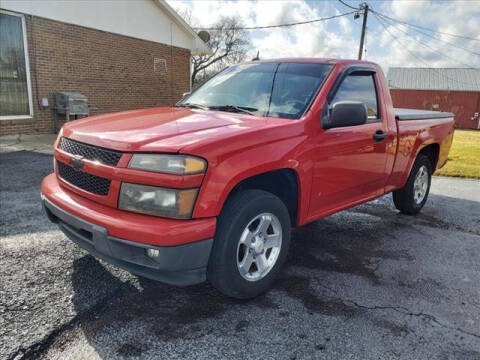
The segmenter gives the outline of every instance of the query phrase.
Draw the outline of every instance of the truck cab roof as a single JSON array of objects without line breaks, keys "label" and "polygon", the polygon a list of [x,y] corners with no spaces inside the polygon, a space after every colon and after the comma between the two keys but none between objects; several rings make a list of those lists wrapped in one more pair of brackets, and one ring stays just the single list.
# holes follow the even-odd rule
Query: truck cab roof
[{"label": "truck cab roof", "polygon": [[326,58],[319,58],[297,57],[292,58],[284,58],[266,59],[254,60],[245,63],[261,63],[276,62],[285,63],[289,62],[302,63],[327,63],[331,64],[354,65],[368,65],[377,67],[379,65],[373,62],[360,60],[350,59]]}]

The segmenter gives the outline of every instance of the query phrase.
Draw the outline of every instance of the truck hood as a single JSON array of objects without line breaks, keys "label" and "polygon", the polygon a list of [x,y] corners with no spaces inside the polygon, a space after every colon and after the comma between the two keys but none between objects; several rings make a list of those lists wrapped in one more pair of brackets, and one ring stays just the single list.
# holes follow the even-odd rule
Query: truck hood
[{"label": "truck hood", "polygon": [[63,134],[71,139],[98,146],[125,152],[179,152],[182,147],[207,141],[211,142],[215,137],[224,137],[233,133],[242,132],[283,124],[292,120],[284,119],[258,117],[244,114],[170,107],[162,107],[94,116],[68,123],[64,126]]}]

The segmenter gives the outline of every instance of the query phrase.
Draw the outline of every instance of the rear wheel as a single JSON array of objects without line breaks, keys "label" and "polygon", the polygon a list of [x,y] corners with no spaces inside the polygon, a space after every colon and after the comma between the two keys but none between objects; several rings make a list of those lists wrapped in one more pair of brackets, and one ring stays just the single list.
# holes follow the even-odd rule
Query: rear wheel
[{"label": "rear wheel", "polygon": [[218,221],[217,231],[208,267],[207,275],[210,282],[219,290],[226,295],[243,299],[255,297],[268,289],[277,277],[285,260],[288,251],[290,236],[290,218],[287,208],[281,200],[273,194],[259,190],[245,190],[233,195],[226,203]]},{"label": "rear wheel", "polygon": [[430,160],[427,156],[420,154],[415,161],[408,179],[404,187],[398,190],[393,192],[393,200],[396,207],[401,212],[405,214],[410,214],[412,215],[418,213],[423,207],[427,200],[431,184],[432,168]]}]

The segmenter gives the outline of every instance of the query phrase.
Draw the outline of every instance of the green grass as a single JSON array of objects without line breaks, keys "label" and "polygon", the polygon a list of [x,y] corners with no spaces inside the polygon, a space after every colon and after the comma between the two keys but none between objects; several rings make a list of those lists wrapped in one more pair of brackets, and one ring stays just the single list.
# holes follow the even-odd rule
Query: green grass
[{"label": "green grass", "polygon": [[480,131],[476,130],[456,130],[454,136],[452,146],[449,153],[448,160],[445,166],[435,172],[435,175],[458,177],[471,178],[480,179]]}]

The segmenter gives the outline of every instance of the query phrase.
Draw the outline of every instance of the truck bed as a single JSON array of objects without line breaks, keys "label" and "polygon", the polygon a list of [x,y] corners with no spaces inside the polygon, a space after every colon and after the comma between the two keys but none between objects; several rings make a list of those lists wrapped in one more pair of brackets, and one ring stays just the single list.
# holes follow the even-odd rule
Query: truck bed
[{"label": "truck bed", "polygon": [[395,118],[400,121],[413,120],[422,120],[454,117],[454,114],[449,112],[444,112],[424,110],[410,109],[398,108],[394,108]]},{"label": "truck bed", "polygon": [[431,144],[437,144],[437,161],[434,165],[434,170],[443,166],[447,159],[449,150],[453,139],[454,121],[454,114],[446,112],[440,112],[423,110],[407,109],[396,109],[395,107],[394,112],[398,127],[398,149],[392,174],[391,180],[396,188],[402,187],[407,180],[408,175],[418,153],[424,146]]}]

